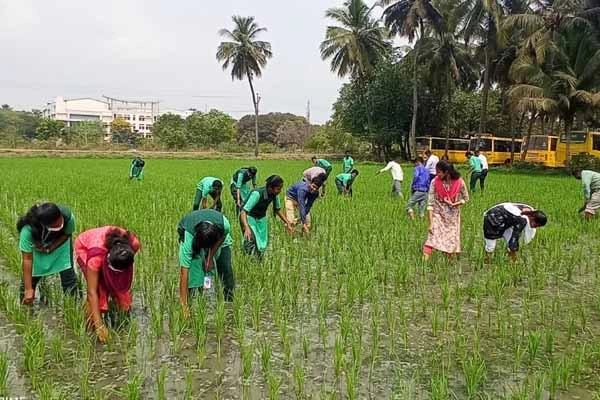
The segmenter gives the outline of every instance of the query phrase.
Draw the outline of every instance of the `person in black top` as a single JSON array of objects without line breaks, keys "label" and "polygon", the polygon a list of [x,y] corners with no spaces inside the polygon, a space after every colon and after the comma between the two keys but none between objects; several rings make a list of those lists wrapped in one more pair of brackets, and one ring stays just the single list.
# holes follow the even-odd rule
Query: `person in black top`
[{"label": "person in black top", "polygon": [[535,209],[529,205],[517,203],[501,203],[491,208],[484,213],[484,222],[483,226],[485,242],[485,248],[486,254],[485,259],[486,263],[490,263],[498,239],[503,238],[507,241],[508,253],[512,261],[516,261],[516,255],[519,248],[519,240],[523,232],[525,244],[531,242],[536,232],[536,228],[545,226],[547,222],[547,217],[544,212]]}]

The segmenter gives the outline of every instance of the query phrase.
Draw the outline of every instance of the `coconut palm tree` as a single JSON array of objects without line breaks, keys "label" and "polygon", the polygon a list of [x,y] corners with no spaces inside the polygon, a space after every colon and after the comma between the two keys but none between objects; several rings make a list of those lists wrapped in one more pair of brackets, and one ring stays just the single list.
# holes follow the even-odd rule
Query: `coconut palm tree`
[{"label": "coconut palm tree", "polygon": [[266,66],[268,59],[272,57],[271,44],[268,42],[257,40],[258,35],[266,31],[266,28],[262,28],[255,22],[254,17],[249,17],[233,16],[234,27],[233,31],[226,29],[219,30],[219,35],[227,40],[220,43],[217,50],[216,57],[219,62],[223,62],[223,70],[227,70],[231,66],[231,72],[232,80],[242,80],[247,79],[250,87],[255,114],[255,156],[258,156],[259,150],[258,124],[259,100],[256,95],[253,83],[253,79],[261,77],[262,73],[262,69]]},{"label": "coconut palm tree", "polygon": [[342,7],[329,8],[325,14],[327,18],[333,19],[339,25],[327,27],[325,39],[320,46],[321,56],[323,60],[331,59],[331,71],[337,73],[339,77],[349,76],[356,79],[365,79],[372,71],[375,65],[389,49],[389,44],[386,40],[387,34],[385,28],[381,27],[378,21],[370,16],[370,10],[363,0],[347,0]]},{"label": "coconut palm tree", "polygon": [[418,79],[419,41],[432,31],[441,36],[443,19],[440,13],[432,3],[431,0],[401,0],[397,1],[389,0],[383,0],[379,3],[383,6],[388,6],[384,11],[383,17],[385,24],[390,30],[391,34],[406,37],[411,43],[416,39],[414,47],[413,94],[413,112],[410,132],[409,137],[409,153],[411,156],[416,154],[416,130],[418,106]]}]

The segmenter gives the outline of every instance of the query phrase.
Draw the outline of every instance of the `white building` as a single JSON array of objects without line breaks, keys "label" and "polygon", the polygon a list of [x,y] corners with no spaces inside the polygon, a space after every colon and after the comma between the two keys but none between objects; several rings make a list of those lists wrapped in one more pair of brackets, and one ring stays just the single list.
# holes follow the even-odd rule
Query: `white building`
[{"label": "white building", "polygon": [[152,139],[152,128],[160,113],[158,101],[144,101],[124,100],[103,96],[113,114],[113,119],[121,118],[130,123],[134,132],[137,132],[144,138]]},{"label": "white building", "polygon": [[198,110],[192,109],[183,110],[171,109],[160,110],[160,116],[167,114],[177,115],[184,119],[185,119]]},{"label": "white building", "polygon": [[109,108],[108,102],[91,98],[85,98],[65,99],[62,97],[57,97],[54,101],[47,103],[43,111],[43,116],[52,119],[64,122],[67,127],[73,126],[79,122],[86,121],[93,121],[101,123],[105,128],[108,134],[110,125],[113,119],[113,114]]},{"label": "white building", "polygon": [[81,121],[96,121],[101,123],[106,129],[106,140],[110,140],[110,123],[116,119],[121,118],[130,123],[133,131],[137,133],[144,138],[152,139],[152,127],[159,115],[159,102],[155,101],[136,101],[122,100],[104,96],[102,100],[87,98],[65,99],[62,97],[58,97],[52,102],[47,103],[43,111],[43,116],[47,118],[63,121],[66,126],[70,127]]}]

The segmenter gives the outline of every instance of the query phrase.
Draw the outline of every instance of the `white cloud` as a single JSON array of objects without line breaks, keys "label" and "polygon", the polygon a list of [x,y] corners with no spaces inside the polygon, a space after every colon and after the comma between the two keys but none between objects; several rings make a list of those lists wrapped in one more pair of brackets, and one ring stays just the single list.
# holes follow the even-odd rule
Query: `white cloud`
[{"label": "white cloud", "polygon": [[35,25],[39,23],[39,17],[37,13],[32,0],[0,0],[0,32],[11,34],[20,34],[31,30]]}]

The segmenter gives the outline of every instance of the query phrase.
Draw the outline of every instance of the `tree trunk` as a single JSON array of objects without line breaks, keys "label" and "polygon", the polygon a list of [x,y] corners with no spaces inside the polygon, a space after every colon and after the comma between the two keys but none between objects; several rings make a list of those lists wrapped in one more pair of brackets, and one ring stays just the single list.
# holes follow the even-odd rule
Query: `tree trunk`
[{"label": "tree trunk", "polygon": [[571,148],[570,150],[571,142],[571,133],[573,121],[573,117],[572,116],[568,116],[565,120],[565,124],[566,144],[566,157],[565,164],[568,168],[570,166],[571,154]]},{"label": "tree trunk", "polygon": [[258,103],[254,89],[252,81],[252,78],[250,73],[247,74],[247,75],[250,88],[252,96],[254,109],[255,113],[255,157],[258,157],[259,153],[259,140],[258,119],[259,111],[258,107]]},{"label": "tree trunk", "polygon": [[409,137],[408,155],[411,159],[417,155],[416,148],[416,130],[418,110],[418,76],[417,72],[418,68],[419,46],[419,42],[422,38],[424,34],[424,27],[422,22],[420,25],[421,34],[415,43],[414,56],[413,84],[413,112],[410,132]]},{"label": "tree trunk", "polygon": [[488,97],[490,86],[490,76],[489,71],[490,67],[489,42],[485,46],[485,62],[484,81],[482,95],[482,105],[480,118],[479,133],[481,135],[487,132],[487,111]]},{"label": "tree trunk", "polygon": [[448,157],[449,144],[450,132],[450,117],[452,93],[452,85],[451,80],[448,80],[448,85],[447,92],[448,90],[447,99],[447,104],[448,110],[446,120],[446,127],[445,148],[445,153],[444,153],[447,159]]},{"label": "tree trunk", "polygon": [[533,128],[535,121],[538,117],[536,115],[532,115],[531,120],[530,118],[527,135],[525,142],[525,146],[523,146],[523,147],[520,160],[525,162],[527,154]]}]

